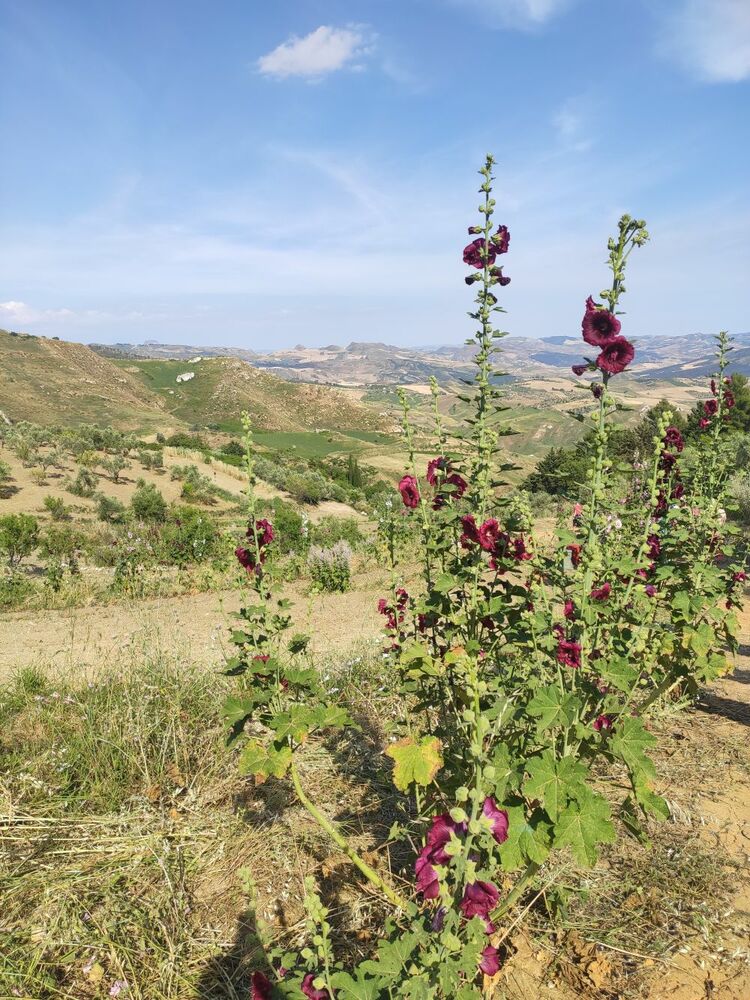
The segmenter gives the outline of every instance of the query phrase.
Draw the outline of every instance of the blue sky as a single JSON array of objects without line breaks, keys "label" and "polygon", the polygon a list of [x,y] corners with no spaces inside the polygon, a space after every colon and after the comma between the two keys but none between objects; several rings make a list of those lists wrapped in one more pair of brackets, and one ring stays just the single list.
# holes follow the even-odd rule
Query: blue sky
[{"label": "blue sky", "polygon": [[370,340],[418,345],[460,342],[471,332],[461,253],[477,202],[475,171],[487,150],[498,157],[498,219],[512,228],[506,328],[527,337],[578,332],[584,299],[606,282],[604,243],[623,210],[647,219],[653,240],[633,261],[623,331],[635,335],[750,330],[747,290],[750,254],[750,0],[292,0],[270,5],[251,0],[65,0],[0,0],[0,135],[0,326],[77,340],[235,344],[262,349]]}]

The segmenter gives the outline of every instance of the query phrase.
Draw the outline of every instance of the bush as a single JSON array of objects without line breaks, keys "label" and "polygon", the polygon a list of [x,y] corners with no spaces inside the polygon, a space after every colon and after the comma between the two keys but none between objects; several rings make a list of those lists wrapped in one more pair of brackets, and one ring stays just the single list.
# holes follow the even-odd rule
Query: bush
[{"label": "bush", "polygon": [[134,516],[139,520],[160,522],[164,520],[167,512],[167,504],[163,496],[154,484],[147,484],[144,480],[139,480],[137,488],[131,500],[130,506]]},{"label": "bush", "polygon": [[289,476],[286,483],[286,491],[298,502],[311,505],[316,505],[326,498],[326,480],[318,473],[311,472],[309,473],[295,473]]},{"label": "bush", "polygon": [[49,513],[53,521],[64,521],[70,519],[70,514],[68,509],[62,499],[49,495],[44,498],[43,503],[44,507]]},{"label": "bush", "polygon": [[185,432],[178,432],[173,434],[166,440],[166,444],[171,447],[188,449],[206,452],[210,450],[210,446],[206,440],[201,436],[196,434],[189,434]]},{"label": "bush", "polygon": [[38,540],[39,528],[37,519],[31,515],[23,513],[0,516],[0,551],[5,557],[10,567],[15,568],[36,549]]},{"label": "bush", "polygon": [[173,480],[182,480],[181,498],[192,502],[209,504],[214,503],[218,490],[211,480],[199,472],[198,468],[194,464],[185,466],[173,466],[170,477]]},{"label": "bush", "polygon": [[11,468],[9,464],[3,460],[0,460],[0,485],[8,482],[12,480]]},{"label": "bush", "polygon": [[240,441],[232,440],[223,445],[221,448],[221,454],[224,455],[244,457],[245,453],[244,447]]},{"label": "bush", "polygon": [[90,498],[94,496],[97,484],[97,479],[94,473],[88,468],[83,467],[79,470],[74,480],[68,482],[67,489],[72,494],[84,498]]},{"label": "bush", "polygon": [[19,607],[25,602],[27,598],[35,592],[34,584],[28,577],[16,571],[0,574],[0,608],[7,610]]},{"label": "bush", "polygon": [[353,517],[347,518],[332,516],[326,516],[316,523],[310,525],[310,540],[311,544],[325,548],[330,548],[340,541],[345,541],[353,549],[359,548],[365,540],[357,520]]},{"label": "bush", "polygon": [[308,565],[314,590],[329,592],[345,592],[350,586],[352,550],[345,541],[339,541],[329,548],[312,547],[308,555]]},{"label": "bush", "polygon": [[99,494],[97,501],[97,516],[101,521],[109,523],[120,523],[124,520],[127,509],[123,503],[116,498],[109,497],[103,494]]},{"label": "bush", "polygon": [[156,548],[156,556],[162,563],[181,566],[204,561],[213,557],[218,549],[221,535],[217,523],[204,512],[187,505],[172,507],[161,531]]}]

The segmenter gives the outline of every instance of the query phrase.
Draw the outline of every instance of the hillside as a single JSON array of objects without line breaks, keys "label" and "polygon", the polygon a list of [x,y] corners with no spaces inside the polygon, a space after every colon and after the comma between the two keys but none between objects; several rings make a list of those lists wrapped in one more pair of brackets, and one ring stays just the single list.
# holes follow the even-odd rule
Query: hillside
[{"label": "hillside", "polygon": [[130,377],[138,378],[171,414],[191,425],[212,426],[225,430],[238,430],[240,412],[247,409],[256,428],[263,431],[297,431],[321,429],[354,431],[374,431],[392,429],[393,421],[377,410],[362,404],[355,395],[323,385],[294,383],[260,370],[237,358],[204,358],[195,362],[152,360],[116,360],[111,363]]},{"label": "hillside", "polygon": [[0,329],[0,409],[11,421],[25,420],[46,424],[57,423],[69,425],[87,423],[111,424],[125,430],[154,427],[163,422],[163,404],[139,380],[82,344],[20,334],[12,334]]}]

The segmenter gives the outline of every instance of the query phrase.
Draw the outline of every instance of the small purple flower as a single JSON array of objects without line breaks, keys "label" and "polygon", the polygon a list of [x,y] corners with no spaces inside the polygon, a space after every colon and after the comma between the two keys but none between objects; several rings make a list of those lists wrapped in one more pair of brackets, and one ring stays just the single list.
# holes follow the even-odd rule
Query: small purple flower
[{"label": "small purple flower", "polygon": [[592,589],[590,596],[594,600],[602,602],[608,600],[611,594],[611,585],[609,582],[605,582],[601,587]]},{"label": "small purple flower", "polygon": [[479,966],[480,971],[487,976],[494,976],[500,971],[500,963],[498,951],[495,947],[489,945],[482,951]]},{"label": "small purple flower", "polygon": [[613,718],[609,715],[605,714],[601,714],[593,721],[593,729],[598,732],[610,730],[613,724]]},{"label": "small purple flower", "polygon": [[654,597],[657,592],[657,587],[653,584],[647,584],[644,589],[646,594],[650,597]]}]

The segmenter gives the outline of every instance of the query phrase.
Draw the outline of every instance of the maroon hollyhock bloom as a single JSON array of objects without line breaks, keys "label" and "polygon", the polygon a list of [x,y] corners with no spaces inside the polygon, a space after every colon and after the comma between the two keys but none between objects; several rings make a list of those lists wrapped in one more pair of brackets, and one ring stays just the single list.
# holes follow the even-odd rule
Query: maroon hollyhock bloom
[{"label": "maroon hollyhock bloom", "polygon": [[460,836],[466,833],[466,822],[457,823],[446,813],[432,818],[432,825],[426,837],[427,844],[422,853],[429,852],[426,856],[432,861],[438,864],[446,864],[450,856],[444,851],[445,846],[450,840],[452,835]]},{"label": "maroon hollyhock bloom", "polygon": [[494,264],[496,258],[497,250],[492,242],[490,242],[486,258],[484,257],[485,247],[485,241],[484,237],[479,237],[472,241],[464,248],[463,255],[463,261],[469,266],[478,269],[483,269],[485,265],[489,266]]},{"label": "maroon hollyhock bloom", "polygon": [[532,559],[532,553],[526,549],[524,537],[520,536],[512,540],[513,558],[517,561],[526,561]]},{"label": "maroon hollyhock bloom", "polygon": [[491,882],[477,881],[466,886],[460,906],[462,914],[468,919],[477,916],[487,920],[490,913],[497,905],[499,898],[499,891]]},{"label": "maroon hollyhock bloom", "polygon": [[400,481],[398,486],[404,505],[408,508],[414,509],[419,505],[420,497],[417,482],[414,476],[406,475]]},{"label": "maroon hollyhock bloom", "polygon": [[448,459],[442,456],[438,456],[428,463],[426,477],[429,484],[433,486],[437,484],[439,477],[441,480],[443,476],[449,469],[449,463]]},{"label": "maroon hollyhock bloom", "polygon": [[715,415],[718,411],[718,402],[715,398],[705,401],[703,406],[705,415],[708,417]]},{"label": "maroon hollyhock bloom", "polygon": [[491,238],[492,245],[498,255],[504,254],[508,252],[510,240],[510,233],[506,225],[500,225],[495,233]]},{"label": "maroon hollyhock bloom", "polygon": [[604,601],[608,600],[611,594],[611,585],[609,582],[605,582],[601,587],[592,589],[590,596],[593,600],[600,601]]},{"label": "maroon hollyhock bloom", "polygon": [[507,811],[498,807],[493,797],[487,797],[484,802],[482,811],[482,815],[490,820],[491,824],[491,831],[494,838],[498,844],[502,844],[507,840],[508,834],[509,820]]},{"label": "maroon hollyhock bloom", "polygon": [[588,370],[589,366],[588,364],[577,364],[571,366],[573,373],[577,376],[581,376]]},{"label": "maroon hollyhock bloom", "polygon": [[501,287],[505,287],[511,282],[511,278],[504,275],[502,267],[492,267],[490,270],[490,275]]},{"label": "maroon hollyhock bloom", "polygon": [[681,453],[684,448],[684,439],[679,429],[673,426],[666,427],[664,438],[664,442],[666,446],[674,449],[677,453]]},{"label": "maroon hollyhock bloom", "polygon": [[300,987],[302,994],[310,1000],[330,1000],[330,993],[326,988],[316,989],[313,984],[316,977],[315,973],[308,973],[303,979]]},{"label": "maroon hollyhock bloom", "polygon": [[493,976],[499,972],[500,968],[500,963],[498,951],[494,946],[488,946],[481,952],[481,959],[479,963],[479,969],[484,975]]},{"label": "maroon hollyhock bloom", "polygon": [[729,389],[725,389],[723,399],[724,404],[727,409],[732,409],[735,405],[735,398],[733,392]]},{"label": "maroon hollyhock bloom", "polygon": [[566,599],[563,612],[566,619],[570,619],[574,618],[576,613],[574,603],[571,599]]},{"label": "maroon hollyhock bloom", "polygon": [[478,529],[479,542],[482,548],[486,551],[494,551],[498,541],[503,535],[498,521],[494,518],[488,518]]},{"label": "maroon hollyhock bloom", "polygon": [[671,494],[671,499],[676,500],[680,499],[684,496],[685,490],[684,485],[679,482],[674,485]]},{"label": "maroon hollyhock bloom", "polygon": [[605,345],[596,360],[596,364],[599,369],[612,375],[622,373],[633,360],[635,353],[633,345],[625,338],[616,336]]},{"label": "maroon hollyhock bloom", "polygon": [[[255,521],[255,529],[258,545],[260,548],[264,547],[274,540],[275,535],[271,522],[264,518]],[[247,538],[252,538],[253,534],[250,527],[247,533]]]},{"label": "maroon hollyhock bloom", "polygon": [[699,425],[700,429],[705,429],[710,426],[710,421],[707,417],[702,417],[699,421]]},{"label": "maroon hollyhock bloom", "polygon": [[460,537],[460,543],[463,548],[468,548],[474,545],[480,544],[479,530],[473,515],[465,515],[461,519],[463,531]]},{"label": "maroon hollyhock bloom", "polygon": [[581,662],[581,645],[571,640],[560,639],[558,643],[556,658],[563,665],[576,669],[580,668]]},{"label": "maroon hollyhock bloom", "polygon": [[[254,571],[260,573],[260,566],[258,565],[255,552],[241,546],[238,546],[235,550],[235,555],[238,561],[249,573]],[[263,559],[263,555],[261,552],[261,563]]]},{"label": "maroon hollyhock bloom", "polygon": [[672,471],[677,461],[676,455],[667,451],[661,453],[660,464],[662,470],[668,473]]},{"label": "maroon hollyhock bloom", "polygon": [[647,540],[648,544],[647,554],[649,559],[653,561],[657,560],[661,553],[661,542],[659,536],[655,534],[649,535]]},{"label": "maroon hollyhock bloom", "polygon": [[593,729],[598,732],[610,730],[613,724],[613,720],[611,716],[606,714],[601,714],[593,721]]},{"label": "maroon hollyhock bloom", "polygon": [[429,848],[425,848],[416,859],[415,866],[415,885],[416,891],[422,895],[425,899],[434,899],[439,896],[440,888],[437,873],[431,864],[429,858],[424,854]]},{"label": "maroon hollyhock bloom", "polygon": [[741,583],[747,581],[747,573],[744,571],[738,571],[733,574],[733,583]]},{"label": "maroon hollyhock bloom", "polygon": [[581,560],[581,555],[582,545],[578,544],[570,544],[565,547],[569,551],[572,564],[574,568],[578,567]]},{"label": "maroon hollyhock bloom", "polygon": [[257,971],[252,974],[251,981],[250,1000],[271,1000],[272,996],[272,984],[262,972]]},{"label": "maroon hollyhock bloom", "polygon": [[590,295],[586,303],[586,308],[582,323],[582,332],[584,341],[592,346],[603,347],[615,340],[620,332],[621,324],[617,317],[603,307],[598,307]]}]

